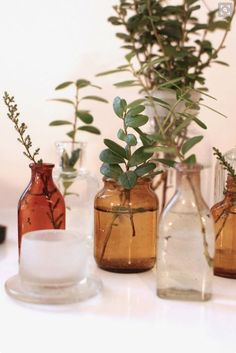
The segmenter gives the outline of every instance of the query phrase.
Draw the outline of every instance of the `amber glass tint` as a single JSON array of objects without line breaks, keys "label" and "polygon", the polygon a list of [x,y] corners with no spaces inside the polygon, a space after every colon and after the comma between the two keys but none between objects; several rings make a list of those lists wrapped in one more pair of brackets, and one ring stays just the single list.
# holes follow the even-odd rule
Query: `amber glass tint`
[{"label": "amber glass tint", "polygon": [[216,238],[216,251],[214,263],[214,273],[219,276],[227,277],[232,278],[236,278],[236,179],[228,175],[224,200],[214,205],[211,210],[214,220],[215,224]]},{"label": "amber glass tint", "polygon": [[95,202],[94,252],[95,259],[99,267],[109,271],[120,272],[139,272],[151,269],[155,265],[156,243],[158,202],[156,195],[151,188],[151,180],[148,178],[141,178],[133,189],[129,190],[125,190],[113,180],[104,178],[104,188],[96,195]]},{"label": "amber glass tint", "polygon": [[53,181],[52,174],[53,164],[30,164],[31,172],[31,181],[19,200],[18,207],[18,239],[19,249],[20,251],[21,239],[24,233],[31,231],[43,229],[65,229],[65,205],[63,197],[57,188]]}]

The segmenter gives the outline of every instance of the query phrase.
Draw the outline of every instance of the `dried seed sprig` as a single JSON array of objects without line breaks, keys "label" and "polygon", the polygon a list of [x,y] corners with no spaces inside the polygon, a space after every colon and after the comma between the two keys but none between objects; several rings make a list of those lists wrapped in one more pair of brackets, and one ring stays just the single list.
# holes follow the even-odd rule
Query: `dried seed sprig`
[{"label": "dried seed sprig", "polygon": [[213,147],[214,153],[212,153],[216,156],[217,160],[219,160],[220,163],[223,167],[228,173],[230,175],[233,177],[236,177],[236,174],[234,169],[229,162],[227,162],[225,158],[221,152],[217,148]]},{"label": "dried seed sprig", "polygon": [[6,91],[3,97],[4,102],[7,107],[8,111],[7,115],[9,119],[13,122],[14,126],[20,137],[16,139],[24,146],[25,150],[23,153],[30,160],[35,163],[43,163],[42,159],[36,160],[36,156],[39,155],[40,148],[34,149],[36,150],[32,153],[31,151],[32,145],[31,137],[27,134],[28,135],[25,134],[27,129],[28,128],[26,124],[19,121],[19,117],[20,113],[18,112],[18,108],[16,103],[14,97],[9,95]]}]

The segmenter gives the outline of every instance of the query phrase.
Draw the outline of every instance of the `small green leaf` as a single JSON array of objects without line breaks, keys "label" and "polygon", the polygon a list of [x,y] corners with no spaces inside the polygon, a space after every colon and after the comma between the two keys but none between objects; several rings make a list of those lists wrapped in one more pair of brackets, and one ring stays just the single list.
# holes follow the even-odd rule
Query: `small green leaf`
[{"label": "small green leaf", "polygon": [[196,156],[193,154],[191,155],[186,159],[185,158],[184,163],[189,164],[187,165],[192,165],[196,164]]},{"label": "small green leaf", "polygon": [[108,102],[107,100],[103,98],[98,96],[90,95],[91,96],[86,96],[81,99],[92,100],[93,100],[101,102],[108,103]]},{"label": "small green leaf", "polygon": [[152,100],[158,103],[160,103],[160,104],[165,106],[166,107],[170,107],[170,104],[167,102],[159,98],[151,96],[150,96],[145,97],[149,100]]},{"label": "small green leaf", "polygon": [[78,130],[85,131],[95,134],[99,134],[97,135],[101,134],[100,130],[93,126],[82,126],[78,128]]},{"label": "small green leaf", "polygon": [[71,125],[72,123],[68,121],[64,120],[56,120],[51,122],[50,122],[49,126],[56,126],[67,125]]},{"label": "small green leaf", "polygon": [[135,171],[135,172],[139,177],[144,175],[147,174],[152,171],[156,168],[156,164],[154,163],[146,163],[148,164],[143,164],[136,168]]},{"label": "small green leaf", "polygon": [[93,116],[89,113],[86,111],[84,111],[80,110],[76,112],[77,117],[83,122],[86,124],[91,124],[93,121]]},{"label": "small green leaf", "polygon": [[134,108],[143,103],[144,101],[145,103],[145,99],[138,99],[136,100],[135,100],[132,102],[128,104],[127,108],[130,109]]},{"label": "small green leaf", "polygon": [[226,118],[227,118],[227,116],[212,108],[202,103],[199,103],[199,105],[204,107],[222,116]]},{"label": "small green leaf", "polygon": [[145,148],[145,151],[148,152],[161,152],[170,154],[174,154],[175,156],[176,152],[176,148],[175,147],[163,146],[155,146],[153,147],[149,147]]},{"label": "small green leaf", "polygon": [[125,132],[121,129],[119,129],[117,135],[117,136],[120,140],[125,141],[126,137],[126,136]]},{"label": "small green leaf", "polygon": [[72,139],[73,139],[75,135],[75,131],[69,131],[71,132],[67,133],[67,136],[71,138]]},{"label": "small green leaf", "polygon": [[134,134],[127,134],[127,136],[125,136],[125,141],[129,146],[133,146],[137,145],[137,140]]},{"label": "small green leaf", "polygon": [[60,98],[62,99],[57,98],[59,99],[50,99],[51,101],[55,101],[63,103],[67,103],[73,105],[74,105],[74,102],[68,99]]},{"label": "small green leaf", "polygon": [[225,62],[217,60],[213,61],[212,62],[212,63],[216,63],[224,66],[229,66],[229,64]]},{"label": "small green leaf", "polygon": [[128,165],[131,167],[136,166],[147,161],[152,155],[152,153],[149,153],[144,151],[144,147],[143,146],[139,148],[133,153],[128,162]]},{"label": "small green leaf", "polygon": [[80,148],[73,150],[71,154],[71,157],[69,159],[69,165],[70,167],[74,167],[76,163],[79,159],[81,150]]},{"label": "small green leaf", "polygon": [[176,161],[167,159],[158,159],[160,158],[156,159],[156,161],[162,164],[166,165],[170,167],[174,167],[176,163]]},{"label": "small green leaf", "polygon": [[134,80],[125,80],[127,81],[122,81],[114,84],[114,86],[119,88],[124,87],[135,86],[139,86],[139,85],[138,81]]},{"label": "small green leaf", "polygon": [[128,171],[123,173],[122,173],[119,178],[119,182],[123,187],[125,189],[132,189],[135,185],[137,181],[137,174],[133,171]]},{"label": "small green leaf", "polygon": [[205,129],[207,129],[207,126],[199,119],[195,117],[194,116],[193,121],[202,128]]},{"label": "small green leaf", "polygon": [[74,83],[71,81],[67,81],[65,82],[64,82],[58,85],[55,89],[56,90],[64,89],[65,88],[71,85],[72,84]]},{"label": "small green leaf", "polygon": [[124,159],[113,152],[109,149],[106,149],[101,152],[99,157],[102,162],[110,164],[117,164],[126,162],[124,160]]},{"label": "small green leaf", "polygon": [[131,52],[129,53],[125,56],[125,57],[128,62],[131,62],[132,58],[136,56],[136,53],[135,52]]},{"label": "small green leaf", "polygon": [[145,110],[145,106],[141,105],[136,106],[135,108],[131,108],[127,113],[127,115],[133,116],[137,115],[141,113]]},{"label": "small green leaf", "polygon": [[148,122],[149,118],[147,116],[143,115],[131,116],[127,115],[125,118],[125,123],[127,127],[129,127],[136,128],[144,125]]},{"label": "small green leaf", "polygon": [[117,96],[113,101],[113,109],[115,113],[118,117],[122,118],[127,106],[127,104],[125,100],[120,98],[120,97]]},{"label": "small green leaf", "polygon": [[76,82],[77,89],[78,88],[83,88],[88,86],[91,85],[91,82],[87,80],[83,79],[78,79]]},{"label": "small green leaf", "polygon": [[123,157],[121,158],[126,158],[126,150],[121,146],[115,142],[109,139],[104,139],[104,144],[112,151],[119,156]]},{"label": "small green leaf", "polygon": [[123,172],[122,168],[118,165],[120,164],[113,164],[103,163],[100,169],[101,174],[102,174],[107,177],[113,178],[117,180],[119,177]]},{"label": "small green leaf", "polygon": [[181,150],[183,154],[187,153],[193,146],[200,142],[203,138],[203,136],[196,136],[194,137],[193,137],[187,140],[183,145]]},{"label": "small green leaf", "polygon": [[103,72],[100,73],[95,76],[98,77],[112,74],[122,72],[127,71],[129,70],[120,68],[112,70],[111,70]]}]

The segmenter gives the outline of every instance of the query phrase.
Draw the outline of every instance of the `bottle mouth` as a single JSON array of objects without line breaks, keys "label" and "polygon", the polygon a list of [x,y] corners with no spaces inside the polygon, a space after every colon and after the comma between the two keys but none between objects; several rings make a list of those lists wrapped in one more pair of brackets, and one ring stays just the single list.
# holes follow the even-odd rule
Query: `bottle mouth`
[{"label": "bottle mouth", "polygon": [[32,169],[53,169],[55,165],[52,163],[30,163],[29,166]]}]

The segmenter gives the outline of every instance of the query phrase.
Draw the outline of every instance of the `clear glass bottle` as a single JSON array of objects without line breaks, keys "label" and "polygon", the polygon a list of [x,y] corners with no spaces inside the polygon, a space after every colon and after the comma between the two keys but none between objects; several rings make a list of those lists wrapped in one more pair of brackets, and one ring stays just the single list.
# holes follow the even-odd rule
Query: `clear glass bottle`
[{"label": "clear glass bottle", "polygon": [[224,199],[220,202],[214,205],[211,210],[215,222],[216,240],[216,252],[214,262],[214,273],[219,276],[232,278],[236,278],[236,178],[229,175],[228,174]]},{"label": "clear glass bottle", "polygon": [[213,274],[214,240],[215,239],[214,226],[210,211],[207,206],[202,197],[200,187],[200,171],[201,167],[197,165],[190,167],[184,164],[179,164],[176,168],[177,177],[176,182],[177,187],[174,195],[165,209],[161,217],[159,227],[157,249],[157,295],[162,298],[205,301],[211,298]]},{"label": "clear glass bottle", "polygon": [[104,178],[104,187],[96,196],[94,205],[95,209],[94,248],[94,253],[95,259],[99,267],[108,271],[129,273],[130,272],[141,272],[151,269],[155,263],[158,204],[158,200],[156,195],[151,188],[151,179],[143,177],[139,179],[138,183],[130,190],[126,190],[114,180],[109,178]]},{"label": "clear glass bottle", "polygon": [[81,230],[88,239],[92,239],[93,235],[93,220],[94,206],[93,208],[94,199],[99,187],[97,179],[84,167],[84,162],[86,146],[86,142],[71,142],[64,141],[60,142],[56,142],[56,146],[58,154],[58,165],[55,176],[58,185],[61,192],[64,197],[66,205],[66,209],[67,229],[72,230]]},{"label": "clear glass bottle", "polygon": [[53,164],[42,163],[36,164],[30,164],[31,172],[31,179],[29,184],[20,198],[18,205],[18,239],[19,251],[20,249],[22,236],[27,232],[45,229],[65,229],[65,205],[63,197],[54,183],[52,176]]}]

